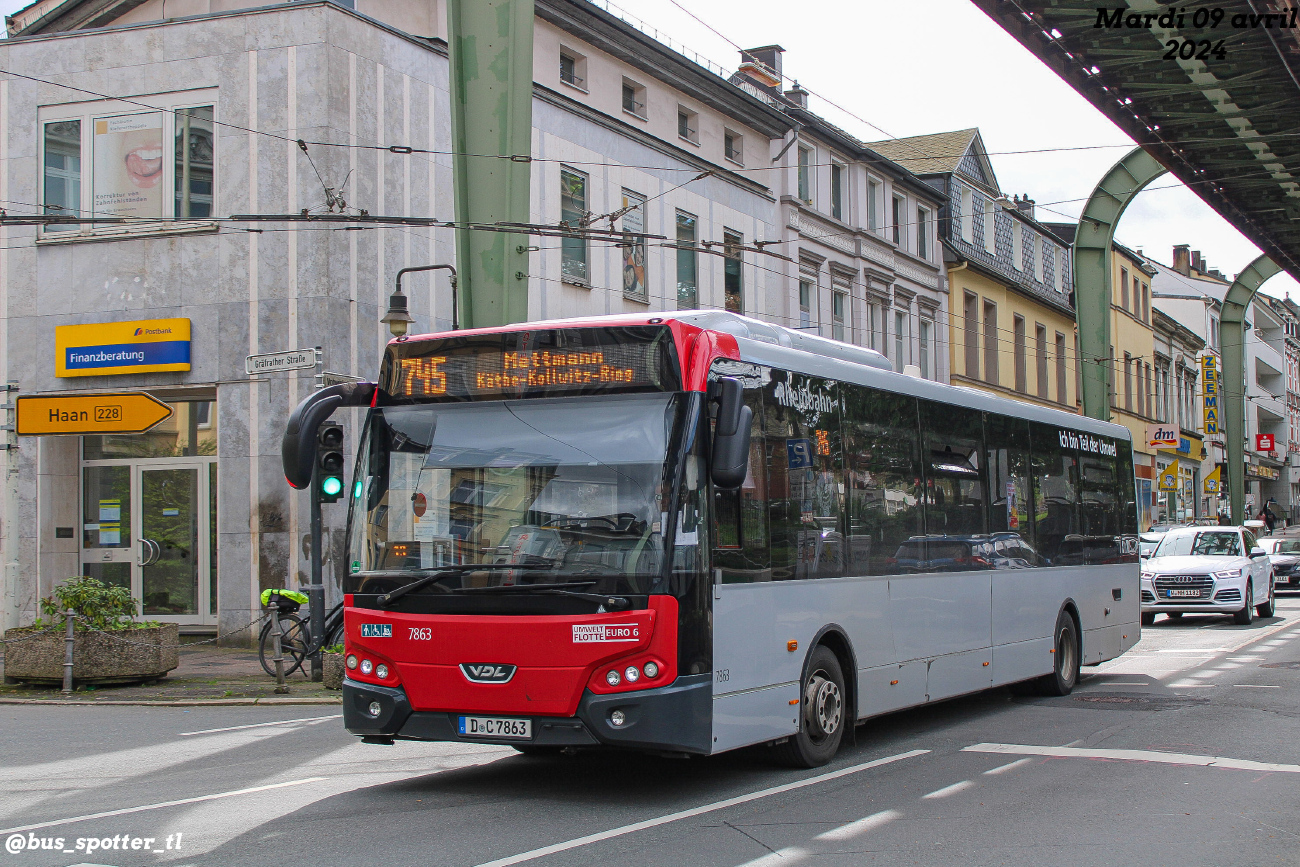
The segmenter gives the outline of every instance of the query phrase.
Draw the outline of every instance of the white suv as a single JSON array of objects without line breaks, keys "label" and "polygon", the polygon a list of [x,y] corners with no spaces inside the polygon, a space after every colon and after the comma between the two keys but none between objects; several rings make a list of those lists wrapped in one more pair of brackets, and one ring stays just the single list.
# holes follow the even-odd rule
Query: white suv
[{"label": "white suv", "polygon": [[1167,533],[1151,556],[1141,566],[1141,622],[1150,626],[1158,613],[1165,613],[1174,620],[1186,613],[1232,613],[1237,624],[1249,625],[1256,613],[1263,618],[1274,614],[1274,573],[1271,561],[1252,533],[1243,527],[1216,526],[1179,528]]}]

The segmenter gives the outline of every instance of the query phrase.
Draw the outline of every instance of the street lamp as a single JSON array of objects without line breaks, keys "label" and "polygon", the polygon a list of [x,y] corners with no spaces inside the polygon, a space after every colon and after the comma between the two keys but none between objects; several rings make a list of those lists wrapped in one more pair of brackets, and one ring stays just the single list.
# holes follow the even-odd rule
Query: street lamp
[{"label": "street lamp", "polygon": [[381,319],[383,323],[387,324],[394,337],[401,338],[407,334],[409,325],[415,319],[409,314],[407,297],[401,292],[399,283],[399,289],[390,296],[389,308]]},{"label": "street lamp", "polygon": [[449,264],[437,264],[433,265],[409,267],[398,270],[396,277],[394,293],[390,297],[389,308],[380,321],[389,326],[390,332],[396,337],[401,338],[407,333],[409,324],[415,320],[408,311],[408,298],[402,293],[401,282],[403,275],[412,272],[439,270],[448,270],[450,274],[450,285],[452,292],[452,310],[453,330],[458,330],[458,281],[456,268]]}]

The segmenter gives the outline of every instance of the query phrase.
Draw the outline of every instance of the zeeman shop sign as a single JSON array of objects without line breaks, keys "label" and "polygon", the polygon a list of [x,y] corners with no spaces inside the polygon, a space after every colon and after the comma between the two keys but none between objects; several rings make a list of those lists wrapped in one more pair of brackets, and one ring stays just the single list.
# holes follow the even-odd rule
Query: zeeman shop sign
[{"label": "zeeman shop sign", "polygon": [[56,326],[56,376],[64,377],[179,371],[189,371],[191,367],[191,324],[189,318],[176,318],[62,326]]}]

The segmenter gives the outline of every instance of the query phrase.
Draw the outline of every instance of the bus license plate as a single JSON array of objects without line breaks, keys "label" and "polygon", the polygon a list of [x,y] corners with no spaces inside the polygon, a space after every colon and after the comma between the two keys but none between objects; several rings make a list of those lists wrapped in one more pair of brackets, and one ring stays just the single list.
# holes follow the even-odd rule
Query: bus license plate
[{"label": "bus license plate", "polygon": [[1197,589],[1172,589],[1168,591],[1169,598],[1180,597],[1201,597],[1201,592]]},{"label": "bus license plate", "polygon": [[531,720],[488,717],[459,716],[459,733],[466,736],[520,739],[531,739]]}]

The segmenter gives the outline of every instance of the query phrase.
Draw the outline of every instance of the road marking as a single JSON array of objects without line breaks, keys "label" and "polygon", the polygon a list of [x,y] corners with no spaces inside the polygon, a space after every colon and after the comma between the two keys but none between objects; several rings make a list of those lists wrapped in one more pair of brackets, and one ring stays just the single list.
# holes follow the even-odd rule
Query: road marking
[{"label": "road marking", "polygon": [[1215,756],[1169,753],[1147,750],[1097,749],[984,743],[967,747],[962,751],[1018,755],[1034,755],[1069,758],[1091,758],[1159,763],[1261,771],[1300,773],[1300,765],[1260,762]]},{"label": "road marking", "polygon": [[264,723],[235,726],[179,733],[181,737],[246,729],[283,725],[306,722],[313,722],[341,718],[343,714],[333,714],[333,715],[285,720]]},{"label": "road marking", "polygon": [[974,786],[972,781],[966,780],[942,788],[929,793],[922,796],[922,799],[937,799],[947,797],[958,793]]},{"label": "road marking", "polygon": [[875,829],[899,817],[902,814],[895,810],[887,810],[863,818],[817,835],[815,839],[826,841],[845,841]]},{"label": "road marking", "polygon": [[795,782],[772,787],[747,794],[596,833],[484,863],[476,867],[505,867],[648,829],[774,795],[795,790],[909,758],[929,753],[929,750],[919,749],[886,757]]},{"label": "road marking", "polygon": [[775,867],[775,865],[790,865],[802,860],[811,854],[808,850],[798,847],[788,847],[774,851],[755,859],[744,863],[738,867]]},{"label": "road marking", "polygon": [[1015,768],[1032,762],[1032,759],[1024,758],[1009,763],[983,772],[986,775],[992,775],[1004,773]]},{"label": "road marking", "polygon": [[170,801],[85,815],[6,829],[0,829],[0,835],[5,835],[91,820],[208,801],[300,785],[325,780],[325,777],[311,777],[298,780],[249,788],[227,792]]},{"label": "road marking", "polygon": [[1246,684],[1233,684],[1234,687],[1241,688],[1281,688],[1277,685],[1268,685]]}]

